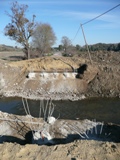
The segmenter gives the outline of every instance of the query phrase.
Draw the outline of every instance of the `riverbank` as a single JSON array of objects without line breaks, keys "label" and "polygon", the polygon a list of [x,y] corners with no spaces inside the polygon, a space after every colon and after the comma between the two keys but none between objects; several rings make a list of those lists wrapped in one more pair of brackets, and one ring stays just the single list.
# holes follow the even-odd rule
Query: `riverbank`
[{"label": "riverbank", "polygon": [[26,160],[30,159],[31,160],[119,160],[120,156],[120,143],[106,142],[97,141],[93,140],[89,141],[90,140],[83,140],[79,141],[76,141],[72,143],[64,145],[47,146],[43,145],[44,146],[32,145],[29,144],[24,146],[18,144],[12,143],[8,143],[0,144],[0,155],[1,155],[0,159],[3,160]]},{"label": "riverbank", "polygon": [[[101,51],[91,52],[91,58],[93,62],[93,64],[95,64],[99,70],[98,74],[97,75],[92,82],[88,85],[88,89],[86,94],[86,97],[120,97],[120,82],[119,84],[120,78],[120,52],[116,52],[110,51],[112,52]],[[80,54],[80,57],[84,58],[89,56],[85,52],[84,54]]]},{"label": "riverbank", "polygon": [[95,65],[87,64],[85,59],[79,58],[73,57],[75,58],[67,58],[63,57],[59,58],[53,57],[42,57],[44,58],[33,59],[24,61],[12,62],[1,61],[1,84],[0,82],[1,88],[1,94],[4,96],[10,96],[14,97],[14,96],[30,98],[31,99],[50,99],[57,100],[64,99],[77,100],[85,98],[84,94],[86,93],[88,86],[89,83],[94,79],[98,72],[98,70],[96,66]]},{"label": "riverbank", "polygon": [[[1,129],[0,134],[1,134],[0,141],[0,155],[1,155],[0,159],[3,160],[7,159],[14,160],[18,159],[23,160],[31,159],[32,160],[39,160],[50,159],[57,160],[55,159],[62,160],[66,159],[69,160],[93,160],[91,159],[100,160],[104,160],[102,159],[111,160],[119,160],[120,154],[120,125],[110,124],[104,124],[100,122],[86,120],[80,121],[82,120],[57,120],[53,123],[50,124],[45,122],[43,126],[43,120],[35,118],[28,116],[18,116],[0,112],[0,125]],[[40,126],[44,127],[44,130],[48,129],[50,134],[55,138],[52,139],[52,144],[46,144],[46,138],[45,140],[42,138],[35,142],[40,144],[30,144],[33,142],[31,137],[32,133],[28,134],[31,129],[31,127],[35,129],[36,132],[40,127]],[[56,136],[60,138],[55,139]],[[37,132],[37,133],[41,134],[41,132]],[[34,127],[33,125],[34,122]]]},{"label": "riverbank", "polygon": [[[1,75],[0,73],[1,80],[0,85],[0,89],[1,95],[8,96],[16,96],[29,98],[34,99],[47,99],[51,98],[56,100],[65,99],[75,100],[92,97],[120,97],[120,74],[119,76],[120,70],[120,54],[117,52],[101,52],[91,53],[92,61],[92,65],[88,58],[86,59],[88,53],[80,55],[80,57],[73,57],[69,58],[59,57],[44,57],[40,59],[35,59],[27,61],[12,62],[6,61],[1,60],[0,67]],[[83,72],[80,77],[76,78],[76,73],[74,73],[74,69],[78,69],[84,64],[88,67]]]}]

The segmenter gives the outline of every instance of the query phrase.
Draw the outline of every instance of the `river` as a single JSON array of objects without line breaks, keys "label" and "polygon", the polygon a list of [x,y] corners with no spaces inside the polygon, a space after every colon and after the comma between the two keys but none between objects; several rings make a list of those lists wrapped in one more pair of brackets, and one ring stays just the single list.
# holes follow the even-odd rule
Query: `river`
[{"label": "river", "polygon": [[[55,118],[64,119],[86,119],[99,121],[113,123],[120,124],[120,99],[118,98],[90,98],[92,99],[87,99],[76,101],[68,101],[70,100],[62,101],[64,100],[56,101],[52,101],[55,106],[54,109],[53,115]],[[0,99],[0,111],[14,114],[19,115],[26,115],[25,111],[23,106],[22,99],[17,97],[12,98],[10,97],[8,98],[4,97]],[[39,117],[40,100],[28,100],[27,99],[30,110],[31,115],[35,117]],[[44,105],[46,105],[46,101],[44,101]]]}]

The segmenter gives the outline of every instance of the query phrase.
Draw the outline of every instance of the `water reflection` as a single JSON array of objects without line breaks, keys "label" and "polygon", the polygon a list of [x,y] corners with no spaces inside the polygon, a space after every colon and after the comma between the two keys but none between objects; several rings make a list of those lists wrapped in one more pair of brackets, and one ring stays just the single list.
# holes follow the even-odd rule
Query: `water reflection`
[{"label": "water reflection", "polygon": [[[57,118],[59,116],[60,119],[89,119],[91,120],[96,119],[94,120],[99,121],[110,122],[120,124],[120,99],[118,98],[91,98],[93,99],[88,99],[77,101],[53,101],[53,102],[55,105],[55,107],[53,115],[54,116]],[[25,115],[25,113],[22,102],[21,98],[3,98],[1,99],[0,100],[0,109],[1,111],[19,115]],[[28,104],[30,108],[30,112],[32,116],[37,117],[39,116],[39,113],[40,101],[36,100],[28,100]]]}]

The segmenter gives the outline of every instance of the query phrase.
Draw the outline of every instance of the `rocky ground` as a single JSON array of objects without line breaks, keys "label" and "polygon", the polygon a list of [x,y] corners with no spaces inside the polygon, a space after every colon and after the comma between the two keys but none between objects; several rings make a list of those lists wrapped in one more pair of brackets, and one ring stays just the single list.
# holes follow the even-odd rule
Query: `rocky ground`
[{"label": "rocky ground", "polygon": [[[73,142],[65,144],[62,144],[50,146],[41,145],[43,146],[35,145],[31,144],[21,145],[17,143],[0,143],[0,160],[15,160],[19,159],[24,160],[30,159],[31,160],[46,159],[52,160],[50,159],[61,160],[102,160],[120,160],[120,142],[119,138],[117,142],[113,140],[111,141],[101,140],[91,140],[85,139],[87,140],[76,140]],[[87,71],[84,72],[83,76],[78,78],[81,85],[80,87],[78,86],[75,88],[80,88],[84,85],[82,89],[75,91],[73,89],[74,97],[78,95],[83,95],[87,97],[120,97],[120,52],[98,52],[94,53],[91,53],[92,63],[90,62],[87,53],[81,54],[79,58],[77,57],[63,59],[65,62],[60,62],[59,66],[57,60],[56,66],[64,68],[71,71],[72,67],[77,68],[79,67],[79,63],[82,64],[86,64],[89,66]],[[44,67],[44,62],[42,67],[39,66],[36,60],[35,61],[19,62],[15,63],[1,60],[0,62],[1,80],[1,85],[0,87],[1,91],[1,95],[9,92],[8,96],[13,93],[9,90],[17,91],[15,90],[22,91],[21,89],[24,83],[27,84],[23,91],[24,92],[24,96],[28,96],[33,95],[34,91],[39,85],[36,84],[34,80],[30,80],[29,83],[24,80],[28,74],[28,72],[34,70],[47,69],[48,65],[50,69],[51,60],[50,58],[48,63]],[[16,83],[19,83],[21,86],[18,88]],[[33,86],[31,89],[31,84],[35,84]],[[58,95],[58,96],[62,96],[62,93]],[[118,128],[118,130],[118,136],[120,133]],[[33,67],[31,67],[31,64],[34,64]],[[14,95],[19,95],[14,92]],[[17,78],[16,75],[20,75]],[[68,89],[68,91],[73,88]],[[114,129],[116,130],[116,125]],[[119,125],[117,127],[120,128]],[[48,96],[49,94],[45,95]],[[29,88],[29,90],[26,89]]]}]

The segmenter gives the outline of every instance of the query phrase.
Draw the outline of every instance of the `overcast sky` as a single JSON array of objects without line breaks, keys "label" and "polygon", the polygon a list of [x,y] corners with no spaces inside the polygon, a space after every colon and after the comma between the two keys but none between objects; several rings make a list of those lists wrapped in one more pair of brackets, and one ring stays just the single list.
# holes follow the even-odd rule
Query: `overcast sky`
[{"label": "overcast sky", "polygon": [[[45,23],[49,23],[52,27],[54,31],[57,38],[56,45],[54,46],[58,46],[61,42],[61,38],[66,35],[72,42],[75,46],[77,44],[81,45],[85,45],[82,33],[80,26],[80,24],[82,24],[105,12],[115,6],[119,4],[120,4],[120,0],[25,0],[18,0],[18,3],[23,4],[27,4],[28,6],[28,10],[26,13],[26,17],[27,17],[31,19],[33,14],[36,15],[36,21],[38,22]],[[106,14],[91,22],[84,25],[83,26],[87,41],[88,44],[93,44],[101,42],[102,43],[116,43],[120,42],[120,6]],[[10,18],[5,14],[5,10],[6,11],[10,13],[10,3],[14,1],[10,0],[0,0],[0,20],[1,18],[0,25],[0,44],[12,45],[14,46],[18,45],[16,42],[11,40],[3,34],[5,26],[10,22]],[[76,34],[79,28],[79,30],[79,31],[76,37]]]}]

